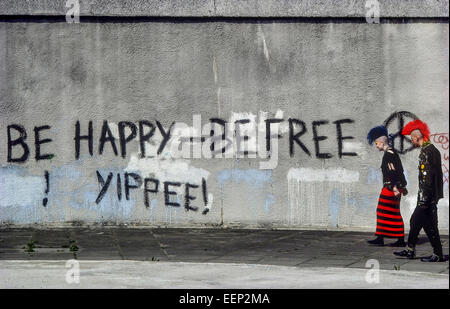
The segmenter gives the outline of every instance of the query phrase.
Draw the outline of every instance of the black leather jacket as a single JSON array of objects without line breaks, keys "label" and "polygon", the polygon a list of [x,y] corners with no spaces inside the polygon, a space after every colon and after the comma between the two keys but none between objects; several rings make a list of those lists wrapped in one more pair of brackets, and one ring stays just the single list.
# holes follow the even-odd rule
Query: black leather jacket
[{"label": "black leather jacket", "polygon": [[419,185],[418,200],[419,204],[436,204],[440,198],[443,198],[443,177],[441,159],[441,155],[438,149],[431,143],[428,142],[423,144],[419,156]]},{"label": "black leather jacket", "polygon": [[406,187],[407,183],[405,178],[402,164],[399,156],[395,150],[389,148],[389,149],[385,151],[382,161],[381,167],[383,178],[384,187],[388,188],[389,190],[393,190],[394,185],[399,189]]}]

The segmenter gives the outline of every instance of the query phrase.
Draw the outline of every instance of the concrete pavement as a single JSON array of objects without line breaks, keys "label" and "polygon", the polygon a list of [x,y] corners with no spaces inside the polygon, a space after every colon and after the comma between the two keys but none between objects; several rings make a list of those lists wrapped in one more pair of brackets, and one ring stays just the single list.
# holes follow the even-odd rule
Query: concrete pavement
[{"label": "concrete pavement", "polygon": [[[284,230],[191,229],[109,227],[97,228],[72,228],[33,229],[29,228],[0,228],[0,258],[1,288],[31,287],[45,288],[108,287],[194,288],[387,288],[448,288],[448,262],[438,263],[424,263],[419,260],[408,260],[395,257],[392,252],[398,248],[369,246],[365,240],[373,238],[373,233],[351,232]],[[65,283],[66,260],[76,259],[79,263],[81,283],[77,285]],[[430,254],[431,248],[425,235],[421,235],[417,252],[419,257]],[[375,262],[380,269],[379,284],[369,284],[366,279]],[[444,253],[448,255],[448,235],[442,237]],[[34,243],[34,252],[25,252],[32,239]],[[70,246],[79,250],[70,251]]]},{"label": "concrete pavement", "polygon": [[312,267],[304,268],[284,266],[258,264],[159,262],[126,260],[92,261],[79,260],[79,281],[72,280],[66,281],[66,275],[73,268],[73,264],[67,265],[65,261],[0,261],[0,288],[141,288],[164,289],[309,289],[340,289],[355,288],[359,289],[382,288],[393,289],[397,288],[410,289],[436,289],[449,288],[449,275],[430,273],[405,271],[381,270],[375,278],[367,269],[330,267]]}]

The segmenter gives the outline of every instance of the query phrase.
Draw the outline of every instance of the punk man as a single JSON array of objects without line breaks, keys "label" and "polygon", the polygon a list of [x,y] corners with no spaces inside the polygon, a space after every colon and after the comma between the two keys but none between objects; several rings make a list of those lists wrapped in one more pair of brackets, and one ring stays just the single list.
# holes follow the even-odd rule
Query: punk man
[{"label": "punk man", "polygon": [[443,198],[443,178],[441,162],[441,155],[439,151],[429,140],[430,132],[426,123],[420,120],[415,120],[408,123],[402,130],[402,135],[410,135],[412,143],[415,147],[420,148],[419,161],[419,188],[418,192],[417,205],[410,219],[410,230],[406,249],[402,251],[394,252],[395,255],[411,259],[415,259],[416,253],[415,248],[420,230],[423,228],[433,248],[433,254],[420,260],[424,262],[437,262],[444,261],[441,241],[438,229],[438,222],[437,205],[440,198]]},{"label": "punk man", "polygon": [[406,185],[406,180],[404,176],[402,164],[399,156],[396,151],[389,146],[388,130],[383,126],[378,126],[371,129],[368,134],[367,138],[370,145],[374,142],[377,149],[384,152],[381,167],[383,179],[383,187],[379,197],[378,204],[376,212],[377,216],[376,233],[376,238],[368,241],[369,244],[383,246],[384,244],[384,238],[397,238],[396,242],[389,244],[389,246],[398,247],[405,247],[404,234],[404,223],[400,211],[400,201],[402,193],[405,195],[407,194]]}]

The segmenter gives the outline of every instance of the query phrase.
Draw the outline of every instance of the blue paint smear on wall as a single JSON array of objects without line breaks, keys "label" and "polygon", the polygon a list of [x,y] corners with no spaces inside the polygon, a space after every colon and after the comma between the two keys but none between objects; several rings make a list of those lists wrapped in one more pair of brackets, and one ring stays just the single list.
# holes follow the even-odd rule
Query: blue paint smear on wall
[{"label": "blue paint smear on wall", "polygon": [[370,194],[368,195],[362,195],[354,197],[351,197],[346,200],[346,203],[356,210],[356,212],[361,213],[363,212],[368,213],[375,211],[375,210],[377,206],[379,194]]},{"label": "blue paint smear on wall", "polygon": [[270,193],[268,193],[266,194],[265,211],[267,215],[269,212],[270,205],[273,205],[275,201],[274,200],[274,195]]},{"label": "blue paint smear on wall", "polygon": [[37,209],[38,207],[42,207],[42,200],[44,197],[46,184],[43,172],[42,177],[35,175],[28,175],[25,168],[11,166],[6,168],[0,168],[0,221],[11,221],[15,223],[31,223],[39,221]]},{"label": "blue paint smear on wall", "polygon": [[82,174],[80,170],[81,166],[79,162],[73,162],[75,163],[65,165],[60,167],[56,167],[49,171],[49,193],[47,197],[49,201],[47,208],[52,210],[53,220],[64,222],[66,221],[66,211],[64,206],[68,200],[68,204],[73,206],[74,202],[70,202],[80,194],[81,188],[79,187]]},{"label": "blue paint smear on wall", "polygon": [[338,189],[333,189],[330,195],[329,200],[329,204],[330,224],[331,226],[336,227],[338,226],[338,220],[340,204],[341,200],[340,193]]},{"label": "blue paint smear on wall", "polygon": [[[272,182],[272,170],[246,169],[238,169],[226,169],[219,171],[216,177],[221,191],[223,192],[223,189],[226,184],[231,182],[236,183],[245,183],[250,186],[255,190],[262,189],[268,184]],[[266,193],[266,200],[264,204],[264,209],[266,214],[268,214],[270,205],[274,204],[274,195],[270,193]],[[253,212],[258,210],[256,208],[260,205],[255,205],[250,202],[249,206]]]},{"label": "blue paint smear on wall", "polygon": [[154,213],[153,215],[153,210],[157,207],[158,203],[157,199],[152,199],[150,205],[149,204],[150,208],[149,206],[150,210],[150,213],[149,218],[150,222],[153,222],[154,218],[153,219]]},{"label": "blue paint smear on wall", "polygon": [[[169,224],[174,224],[178,223],[178,219],[177,215],[181,208],[185,209],[184,208],[184,205],[183,205],[180,197],[178,193],[176,196],[174,195],[169,196],[169,202],[173,203],[177,203],[180,205],[179,207],[175,206],[164,206],[165,212],[165,222]],[[156,205],[156,201],[155,199],[155,203]],[[153,205],[153,200],[152,203]]]},{"label": "blue paint smear on wall", "polygon": [[381,170],[376,168],[370,168],[368,171],[367,180],[367,184],[370,185],[374,184],[378,184],[381,186],[383,183]]},{"label": "blue paint smear on wall", "polygon": [[[99,171],[105,179],[111,171],[114,175],[107,192],[99,204],[94,203],[101,189],[95,171],[90,175],[83,175],[82,170],[82,160],[59,167],[55,167],[49,170],[49,193],[45,194],[46,184],[44,169],[41,176],[37,175],[30,175],[27,169],[23,167],[11,166],[0,168],[0,222],[24,223],[58,222],[65,222],[67,218],[67,213],[70,209],[92,211],[97,217],[98,222],[109,220],[128,220],[136,203],[134,198],[139,190],[130,190],[130,200],[126,200],[124,190],[123,169],[114,167],[101,169]],[[122,201],[117,200],[117,176],[120,172],[122,179]],[[42,202],[45,197],[49,200],[45,208]]]},{"label": "blue paint smear on wall", "polygon": [[244,169],[226,169],[220,171],[217,176],[217,180],[220,187],[221,187],[228,182],[234,182],[239,183],[244,182],[251,186],[255,188],[263,188],[265,184],[272,182],[272,170]]},{"label": "blue paint smear on wall", "polygon": [[1,168],[0,177],[0,205],[4,206],[25,205],[34,205],[37,200],[43,198],[45,190],[45,180],[43,172],[42,177],[33,175],[27,175],[26,171],[22,168],[16,167],[9,167],[7,168]]},{"label": "blue paint smear on wall", "polygon": [[[102,187],[98,183],[96,173],[95,174],[95,182],[97,183],[95,193],[92,197],[92,204],[99,208],[98,221],[117,220],[126,220],[130,219],[132,210],[136,203],[135,196],[141,192],[141,189],[130,189],[130,196],[129,200],[126,199],[124,186],[125,182],[124,175],[124,169],[114,167],[110,168],[97,169],[98,171],[105,181],[110,173],[113,173],[113,177],[106,193],[98,205],[94,203]],[[119,201],[117,194],[117,174],[120,174],[121,180],[121,192],[122,190],[121,200]]]}]

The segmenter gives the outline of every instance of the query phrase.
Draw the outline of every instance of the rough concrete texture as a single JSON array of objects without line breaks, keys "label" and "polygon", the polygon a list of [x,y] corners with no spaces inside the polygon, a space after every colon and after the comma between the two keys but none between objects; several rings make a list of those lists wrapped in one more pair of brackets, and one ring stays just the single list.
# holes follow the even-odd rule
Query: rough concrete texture
[{"label": "rough concrete texture", "polygon": [[[230,17],[365,17],[368,9],[376,1],[354,0],[324,0],[318,1],[308,0],[175,0],[84,0],[78,0],[81,16],[159,16],[182,17],[215,17],[219,16]],[[378,0],[381,17],[448,17],[448,1],[433,0],[421,1],[414,0],[400,1]],[[0,0],[0,15],[64,15],[72,7],[76,0],[37,0],[33,1],[19,0]]]},{"label": "rough concrete texture", "polygon": [[[1,229],[0,234],[0,287],[5,288],[200,288],[402,288],[448,288],[448,262],[436,263],[423,263],[419,259],[411,260],[395,257],[392,252],[401,248],[369,246],[365,241],[373,237],[372,233],[309,231],[286,231],[219,229],[178,229],[122,228],[111,227],[90,229],[82,228],[48,229]],[[68,284],[65,280],[66,273],[74,264],[66,265],[66,261],[76,258],[80,267],[80,284]],[[425,236],[421,235],[417,248],[417,257],[430,255],[431,247]],[[28,254],[24,249],[31,239],[35,242],[34,252]],[[442,236],[444,254],[448,256],[448,236]],[[79,250],[72,252],[68,249],[70,244],[75,244]],[[380,269],[377,275],[370,271]],[[379,282],[374,281],[378,276]]]},{"label": "rough concrete texture", "polygon": [[[366,281],[366,277],[370,277],[369,269],[345,269],[333,267],[314,267],[305,269],[285,266],[221,263],[148,262],[142,261],[80,261],[80,275],[79,283],[72,281],[66,282],[66,273],[70,270],[72,263],[67,266],[65,261],[0,261],[0,274],[2,278],[0,288],[5,289],[76,289],[109,288],[120,289],[126,288],[141,289],[381,289],[449,289],[449,276],[445,275],[391,270],[392,271],[381,270],[378,274],[378,281]],[[232,301],[227,299],[214,299],[213,303],[224,303]]]},{"label": "rough concrete texture", "polygon": [[[306,267],[366,268],[367,261],[376,259],[381,270],[392,270],[396,269],[439,274],[448,274],[448,262],[436,263],[422,263],[419,258],[431,255],[432,249],[425,235],[420,235],[417,247],[417,259],[411,260],[394,256],[393,252],[401,249],[388,246],[392,241],[386,240],[384,247],[367,245],[366,241],[373,238],[373,233],[317,231],[230,229],[192,229],[107,227],[103,228],[26,229],[10,228],[2,228],[0,239],[0,260],[25,260],[29,261],[52,260],[66,260],[75,258],[80,261],[105,260],[128,260],[174,262],[218,263],[236,263]],[[444,255],[448,256],[448,236],[441,236]],[[34,240],[34,252],[26,252],[27,244]],[[75,244],[79,250],[73,252],[69,251],[70,244]]]},{"label": "rough concrete texture", "polygon": [[[341,229],[374,231],[376,220],[375,211],[381,184],[380,166],[382,154],[365,143],[369,128],[386,122],[391,133],[397,133],[401,125],[417,116],[427,122],[433,135],[432,140],[442,153],[446,197],[439,202],[439,226],[443,233],[448,233],[448,90],[449,39],[447,22],[374,24],[333,22],[299,22],[294,20],[216,21],[156,20],[137,21],[108,18],[77,24],[37,18],[0,21],[0,197],[0,224],[139,224],[155,226],[200,226],[209,225],[255,227]],[[203,126],[212,118],[220,118],[233,124],[236,120],[249,119],[250,123],[237,125],[243,130],[261,122],[260,149],[266,150],[264,118],[284,119],[279,125],[278,160],[273,169],[260,169],[266,158],[237,158],[219,159],[191,159],[175,158],[174,139],[165,144],[163,137],[173,122],[184,122],[183,136],[199,133],[198,115]],[[397,136],[393,145],[400,151],[411,193],[402,199],[401,209],[406,228],[416,200],[418,151],[410,149],[411,144]],[[88,135],[88,122],[92,121],[92,157],[86,139],[80,141],[80,157],[76,156],[75,135],[78,120],[81,135]],[[23,163],[8,162],[8,125],[10,132],[11,158],[21,159],[26,144],[30,154]],[[185,211],[186,201],[197,207],[197,211]],[[342,137],[350,137],[340,140],[337,122],[341,121]],[[145,139],[152,125],[155,129],[152,138]],[[140,132],[138,122],[142,120],[149,120]],[[41,141],[40,154],[36,153],[36,139]],[[131,128],[136,129],[136,137],[128,139]],[[297,134],[304,148],[292,138]],[[208,138],[210,130],[205,128],[202,135]],[[141,158],[143,146],[146,150],[145,158]],[[102,130],[104,119],[109,123]],[[47,155],[43,161],[35,158]],[[100,143],[103,134],[104,148]]]}]

